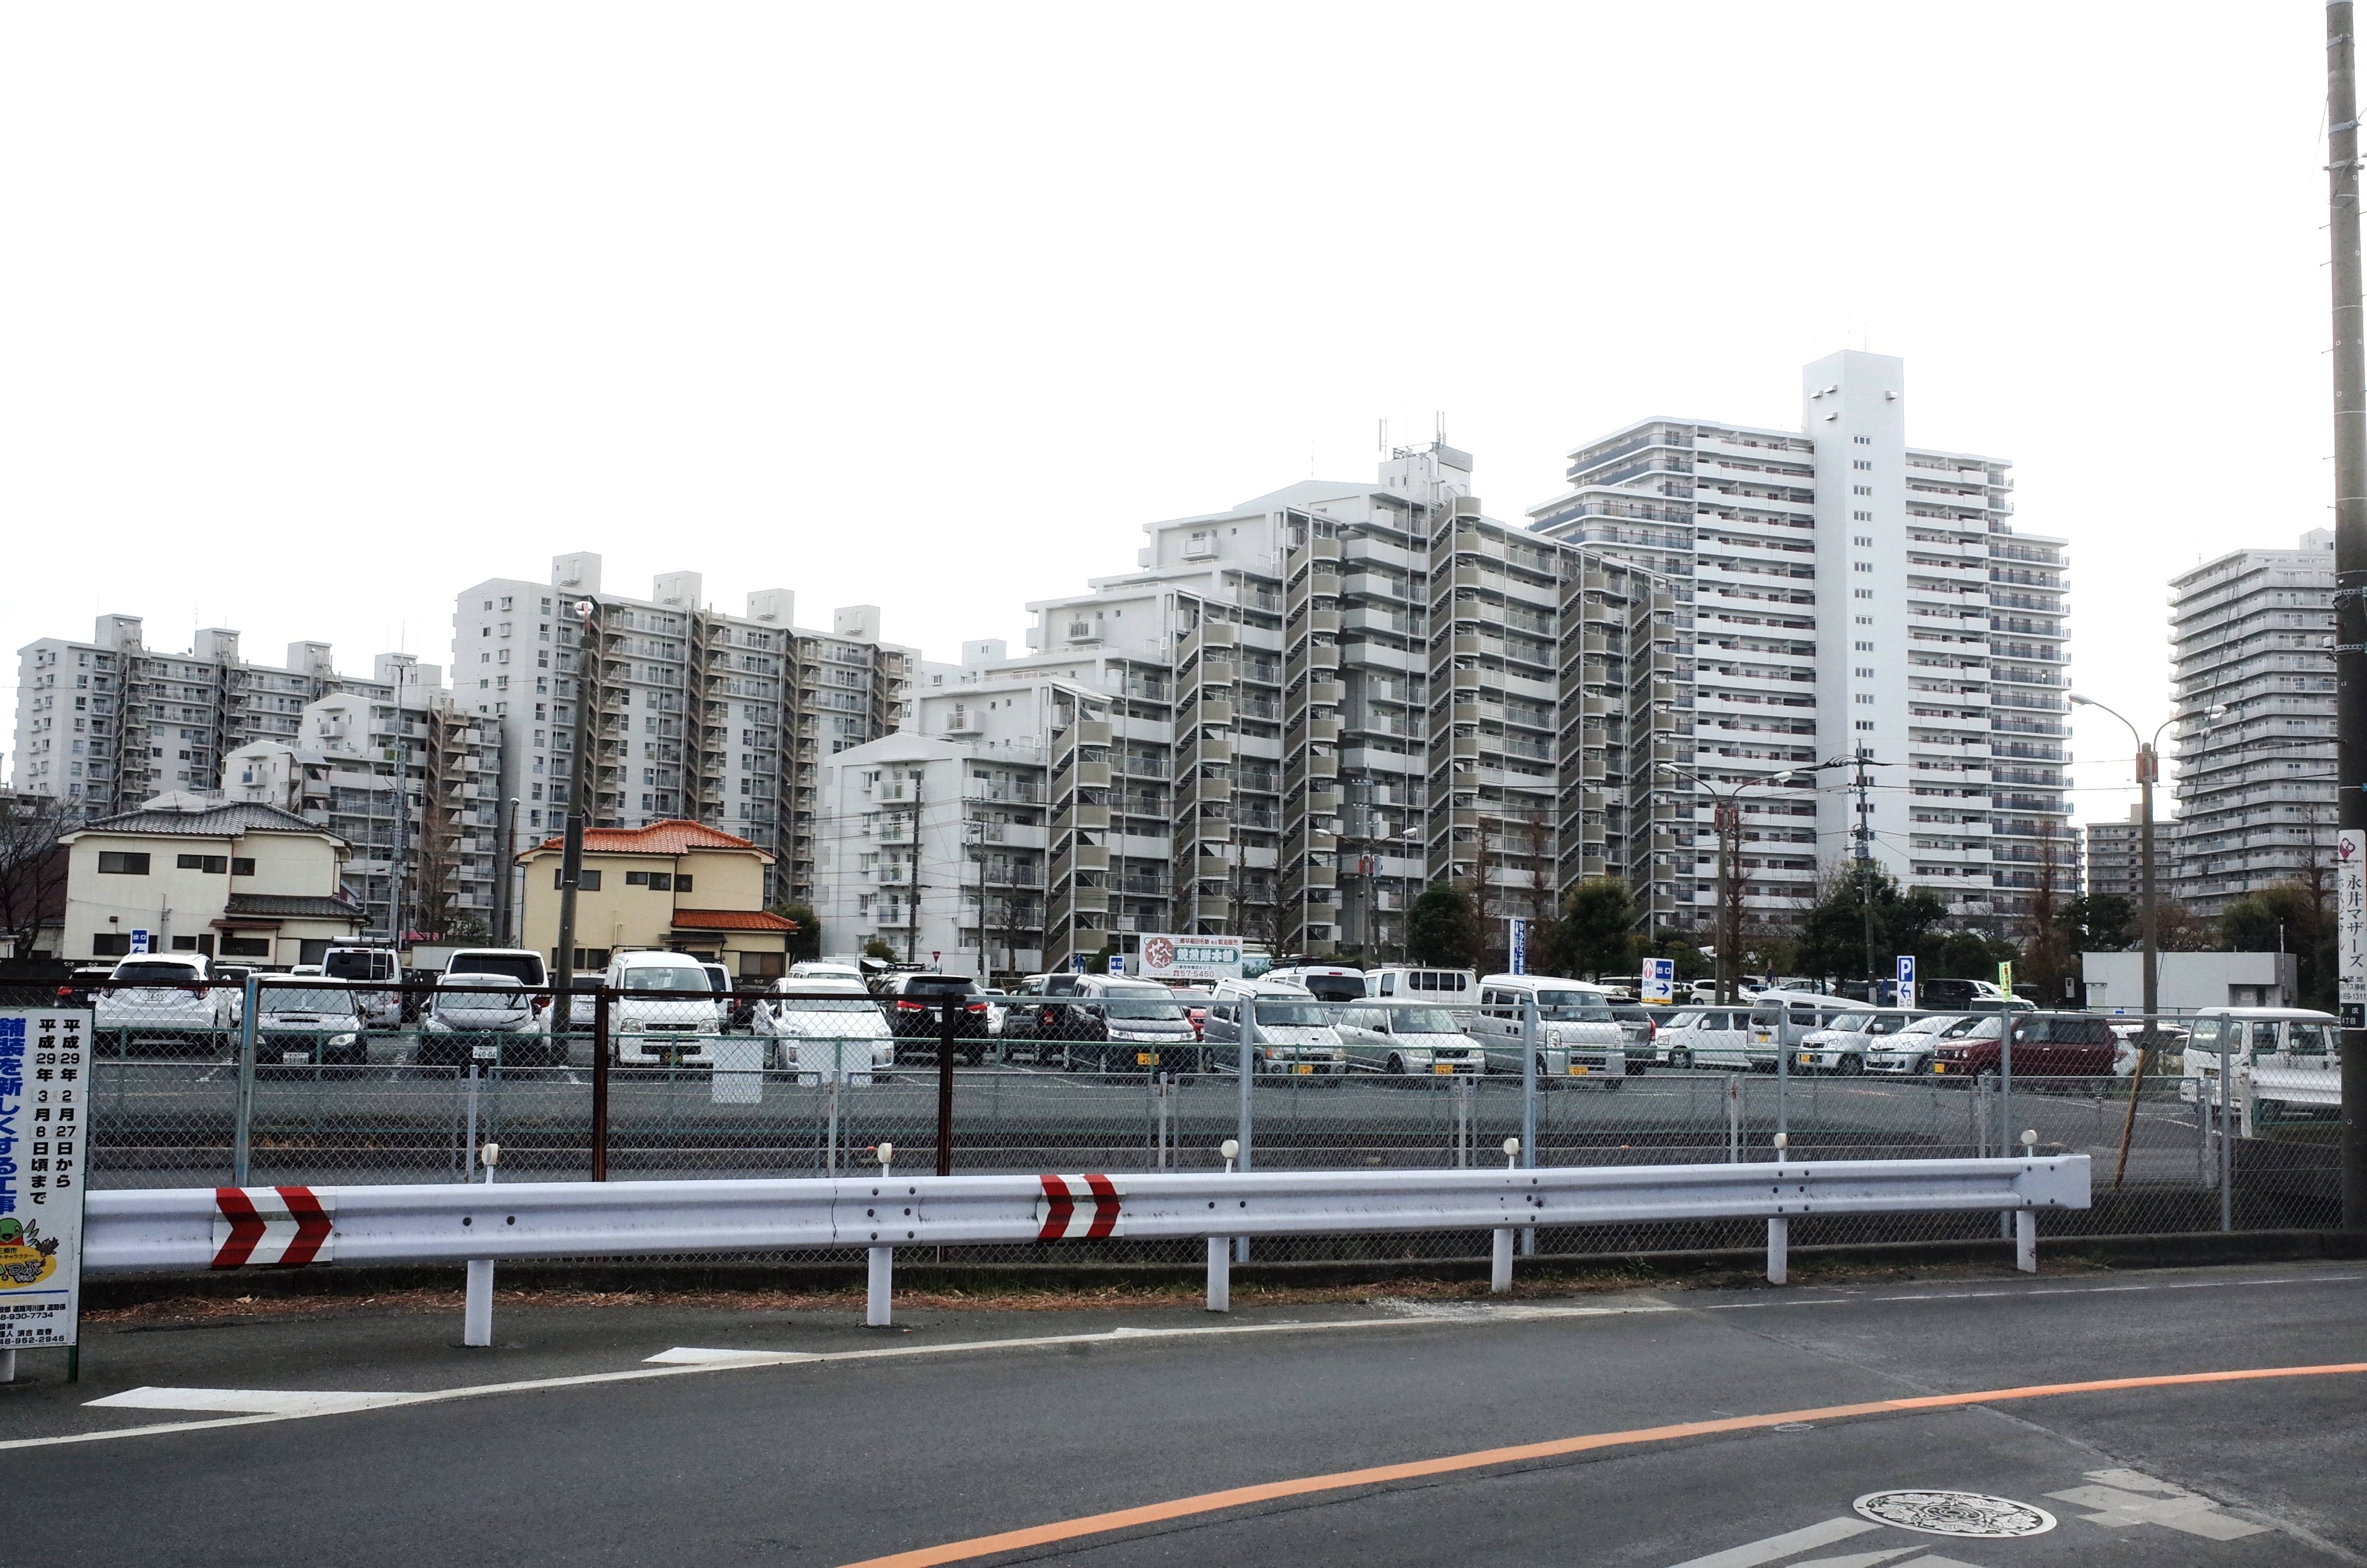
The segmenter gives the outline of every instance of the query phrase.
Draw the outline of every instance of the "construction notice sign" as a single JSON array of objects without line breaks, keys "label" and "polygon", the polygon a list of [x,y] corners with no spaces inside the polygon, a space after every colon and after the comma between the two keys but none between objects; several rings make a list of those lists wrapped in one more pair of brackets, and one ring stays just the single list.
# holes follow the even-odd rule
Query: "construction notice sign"
[{"label": "construction notice sign", "polygon": [[1237,936],[1147,934],[1140,939],[1140,977],[1154,980],[1213,980],[1242,978],[1243,939]]},{"label": "construction notice sign", "polygon": [[2367,1028],[2367,831],[2342,829],[2337,836],[2337,907],[2339,942],[2338,998],[2343,1028]]},{"label": "construction notice sign", "polygon": [[76,1337],[93,1015],[85,1010],[0,1010],[0,1349],[74,1345]]}]

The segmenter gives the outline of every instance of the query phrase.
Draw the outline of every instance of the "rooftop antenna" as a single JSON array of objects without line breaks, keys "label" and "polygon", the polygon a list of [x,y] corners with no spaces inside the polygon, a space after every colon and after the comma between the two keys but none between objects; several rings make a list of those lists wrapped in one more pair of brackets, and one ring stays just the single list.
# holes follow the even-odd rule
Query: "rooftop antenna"
[{"label": "rooftop antenna", "polygon": [[1378,420],[1378,449],[1385,454],[1389,451],[1388,426],[1388,420],[1384,416]]},{"label": "rooftop antenna", "polygon": [[1443,446],[1445,441],[1444,411],[1436,411],[1434,416],[1434,439],[1436,444]]}]

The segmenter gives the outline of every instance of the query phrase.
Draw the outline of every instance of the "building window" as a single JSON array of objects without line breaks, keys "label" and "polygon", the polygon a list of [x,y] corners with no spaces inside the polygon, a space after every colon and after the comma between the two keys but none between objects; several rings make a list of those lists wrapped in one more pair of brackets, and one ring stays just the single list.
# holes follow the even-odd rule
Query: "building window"
[{"label": "building window", "polygon": [[99,957],[129,955],[130,939],[128,932],[96,933],[92,940],[92,955]]},{"label": "building window", "polygon": [[1871,573],[1874,569],[1870,562],[1860,561],[1852,563],[1854,571]]},{"label": "building window", "polygon": [[1872,589],[1863,588],[1852,590],[1855,597],[1864,599],[1870,599],[1874,597]]},{"label": "building window", "polygon": [[1874,721],[1863,720],[1857,720],[1854,728],[1863,731],[1872,731],[1874,728]]},{"label": "building window", "polygon": [[[600,891],[602,872],[596,869],[585,868],[580,872],[580,890],[587,892]],[[552,885],[555,890],[561,886],[562,869],[554,869]]]},{"label": "building window", "polygon": [[228,858],[224,856],[184,853],[176,856],[176,869],[199,871],[206,874],[220,874],[227,873],[229,869]]},{"label": "building window", "polygon": [[1871,445],[1871,437],[1862,434],[1852,436],[1853,443],[1860,445]]},{"label": "building window", "polygon": [[676,874],[674,877],[675,890],[681,892],[688,892],[693,890],[693,878],[690,874]]},{"label": "building window", "polygon": [[150,854],[142,852],[100,852],[98,858],[97,872],[108,874],[146,875],[150,874]]},{"label": "building window", "polygon": [[655,891],[669,891],[674,887],[674,879],[672,874],[643,871],[629,871],[626,874],[626,882],[628,886],[646,886]]},{"label": "building window", "polygon": [[231,862],[230,875],[250,877],[255,875],[255,861],[251,857],[232,857]]}]

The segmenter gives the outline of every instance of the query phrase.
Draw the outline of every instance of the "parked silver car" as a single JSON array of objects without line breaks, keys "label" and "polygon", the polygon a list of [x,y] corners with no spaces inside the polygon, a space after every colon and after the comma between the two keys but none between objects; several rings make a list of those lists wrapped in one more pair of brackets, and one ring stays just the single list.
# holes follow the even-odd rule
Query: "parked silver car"
[{"label": "parked silver car", "polygon": [[258,985],[255,1004],[255,1060],[258,1065],[363,1065],[367,1062],[363,993],[352,986],[314,980],[302,986]]},{"label": "parked silver car", "polygon": [[1336,1028],[1351,1070],[1401,1075],[1478,1075],[1484,1070],[1485,1054],[1478,1043],[1463,1032],[1453,1011],[1433,1003],[1369,1003],[1344,1008]]},{"label": "parked silver car", "polygon": [[563,1061],[563,1044],[556,1044],[549,1025],[549,996],[528,993],[514,976],[493,973],[447,974],[431,1001],[419,1034],[415,1059],[420,1066],[459,1068],[474,1063],[494,1066],[554,1066]]}]

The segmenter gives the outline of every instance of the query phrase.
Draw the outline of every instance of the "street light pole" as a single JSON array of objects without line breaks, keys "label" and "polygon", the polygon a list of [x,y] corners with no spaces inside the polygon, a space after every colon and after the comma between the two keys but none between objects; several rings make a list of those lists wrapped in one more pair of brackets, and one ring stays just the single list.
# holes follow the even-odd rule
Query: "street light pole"
[{"label": "street light pole", "polygon": [[[2336,501],[2336,620],[2338,823],[2341,847],[2357,851],[2367,839],[2367,342],[2362,342],[2360,186],[2355,25],[2351,0],[2332,0],[2327,6],[2327,135]],[[2360,867],[2339,864],[2338,1000],[2341,1027],[2341,1222],[2348,1230],[2367,1229],[2367,953],[2361,950],[2367,932],[2354,908],[2341,906],[2359,890]]]},{"label": "street light pole", "polygon": [[1742,822],[1741,792],[1753,786],[1802,787],[1801,778],[1793,772],[1742,781],[1723,791],[1707,780],[1667,761],[1657,764],[1658,768],[1686,780],[1710,796],[1713,806],[1713,824],[1718,843],[1716,879],[1718,915],[1716,958],[1716,986],[1720,1005],[1731,1005],[1735,999],[1736,979],[1733,962],[1738,940],[1737,887],[1734,880],[1741,840]]},{"label": "street light pole", "polygon": [[[2140,929],[2142,950],[2142,1009],[2144,1019],[2141,1052],[2149,1056],[2158,1020],[2158,950],[2155,804],[2155,786],[2159,775],[2157,744],[2163,730],[2178,721],[2176,716],[2163,722],[2149,740],[2124,715],[2096,700],[2073,692],[2068,697],[2073,705],[2095,707],[2122,722],[2136,743],[2135,771],[2141,795],[2140,828]],[[2225,712],[2225,706],[2214,706],[2205,714],[2206,720],[2215,720]]]}]

